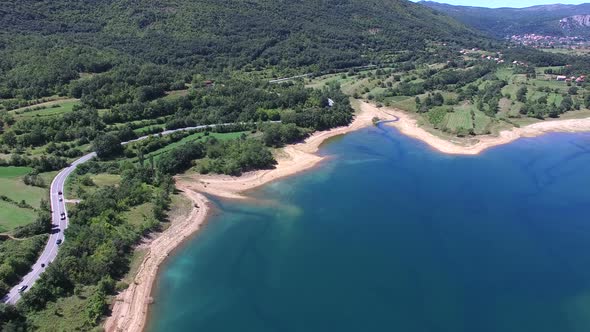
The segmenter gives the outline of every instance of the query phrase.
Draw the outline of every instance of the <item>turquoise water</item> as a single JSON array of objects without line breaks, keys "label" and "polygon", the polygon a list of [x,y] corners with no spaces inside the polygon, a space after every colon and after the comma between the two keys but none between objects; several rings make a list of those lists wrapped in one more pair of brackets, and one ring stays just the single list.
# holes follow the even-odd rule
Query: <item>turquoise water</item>
[{"label": "turquoise water", "polygon": [[332,158],[316,170],[272,184],[257,192],[258,204],[216,201],[219,212],[196,237],[162,267],[149,323],[148,331],[346,331],[455,332],[518,331],[551,332],[590,331],[590,147],[590,135],[552,134],[491,149],[479,156],[462,157],[443,155],[390,129],[370,128],[333,140],[321,150]]}]

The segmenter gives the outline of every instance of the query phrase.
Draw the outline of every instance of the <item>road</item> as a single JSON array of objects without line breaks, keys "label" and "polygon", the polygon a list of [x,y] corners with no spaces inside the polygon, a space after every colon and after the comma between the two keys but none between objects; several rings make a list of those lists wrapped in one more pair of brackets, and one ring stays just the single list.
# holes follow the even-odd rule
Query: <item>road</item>
[{"label": "road", "polygon": [[[7,303],[14,304],[20,299],[21,295],[18,290],[19,286],[26,285],[29,287],[38,279],[49,263],[53,261],[57,255],[59,245],[57,243],[58,240],[64,241],[64,231],[68,225],[68,219],[66,207],[63,196],[58,193],[63,193],[65,183],[69,175],[75,170],[77,166],[95,157],[96,153],[89,153],[74,162],[68,167],[59,172],[52,182],[50,188],[50,202],[52,213],[52,227],[47,244],[38,259],[32,267],[30,272],[25,276],[17,286],[13,287],[3,300]],[[61,212],[65,213],[65,217],[62,221]]]},{"label": "road", "polygon": [[[20,286],[28,286],[23,292],[27,292],[38,279],[49,263],[53,261],[56,257],[59,249],[58,240],[65,241],[64,232],[68,225],[69,219],[66,208],[65,199],[63,194],[66,181],[70,174],[74,172],[77,166],[88,161],[96,156],[96,152],[92,152],[83,156],[75,161],[68,167],[60,171],[53,180],[50,187],[50,201],[52,213],[52,229],[50,233],[49,239],[42,253],[32,267],[30,272],[15,286],[11,290],[2,300],[6,303],[15,304],[21,297]],[[242,122],[238,123],[228,123],[196,126],[163,131],[164,132],[143,136],[136,139],[120,143],[124,145],[149,138],[150,136],[167,135],[177,132],[203,129],[227,126],[247,123]],[[62,221],[61,212],[65,213],[65,217]],[[280,121],[268,121],[272,123],[280,123]]]}]

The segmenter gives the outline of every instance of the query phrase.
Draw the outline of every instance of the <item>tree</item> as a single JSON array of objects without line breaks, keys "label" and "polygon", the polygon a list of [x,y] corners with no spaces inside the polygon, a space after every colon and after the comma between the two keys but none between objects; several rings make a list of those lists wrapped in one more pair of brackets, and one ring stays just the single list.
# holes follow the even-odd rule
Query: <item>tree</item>
[{"label": "tree", "polygon": [[573,86],[568,89],[568,94],[571,95],[577,95],[578,91],[578,88],[574,86]]},{"label": "tree", "polygon": [[118,137],[111,133],[107,133],[97,137],[93,142],[92,146],[97,155],[101,159],[107,159],[119,155],[123,152],[123,147],[121,146],[121,142]]},{"label": "tree", "polygon": [[516,97],[517,101],[521,102],[526,103],[526,96],[528,92],[528,90],[526,86],[522,86],[517,90]]}]

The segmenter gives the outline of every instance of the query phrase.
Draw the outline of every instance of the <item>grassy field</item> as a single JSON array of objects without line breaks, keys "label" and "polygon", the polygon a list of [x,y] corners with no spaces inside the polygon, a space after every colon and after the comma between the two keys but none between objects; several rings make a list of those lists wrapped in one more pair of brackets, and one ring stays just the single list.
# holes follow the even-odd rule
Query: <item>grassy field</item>
[{"label": "grassy field", "polygon": [[[0,167],[0,194],[7,197],[14,202],[19,202],[24,201],[35,208],[39,208],[41,199],[47,197],[47,189],[25,185],[22,179],[24,175],[28,174],[33,169],[26,167]],[[35,209],[19,207],[13,202],[0,201],[0,232],[5,232],[14,229],[15,227],[25,225],[34,221],[36,214]]]},{"label": "grassy field", "polygon": [[[23,181],[21,176],[17,176],[15,177],[0,177],[0,195],[4,195],[15,201],[19,202],[23,200],[35,208],[39,207],[40,200],[45,197],[47,193],[47,189],[31,186],[26,185]],[[1,172],[4,167],[0,167],[0,174]]]},{"label": "grassy field", "polygon": [[36,214],[35,210],[25,208],[21,208],[11,203],[6,202],[0,200],[0,233],[8,232],[19,226],[22,226],[30,223],[35,220]]},{"label": "grassy field", "polygon": [[183,144],[190,142],[204,140],[209,137],[214,137],[219,140],[226,140],[239,138],[243,134],[249,134],[249,131],[241,131],[243,132],[221,133],[210,132],[208,136],[203,133],[196,133],[188,136],[177,142],[168,145],[158,150],[152,152],[145,156],[146,159],[153,156],[156,161],[160,155],[177,147]]},{"label": "grassy field", "polygon": [[33,312],[28,318],[33,326],[35,331],[47,332],[54,331],[87,331],[88,329],[86,325],[87,317],[86,313],[88,301],[88,297],[93,293],[95,287],[84,287],[78,295],[58,299],[57,302],[48,302],[46,308],[40,311]]},{"label": "grassy field", "polygon": [[455,132],[460,128],[471,129],[473,126],[470,109],[469,107],[460,107],[462,108],[457,108],[451,113],[447,114],[446,126],[450,131]]},{"label": "grassy field", "polygon": [[90,174],[88,175],[94,184],[93,186],[86,186],[81,183],[81,177],[76,174],[71,175],[66,182],[65,188],[64,189],[66,198],[71,199],[79,199],[82,192],[89,193],[96,191],[100,187],[115,185],[119,184],[121,179],[119,175],[108,174],[106,173],[99,174]]},{"label": "grassy field", "polygon": [[474,131],[478,135],[484,134],[488,134],[490,132],[490,128],[489,128],[492,122],[492,119],[484,114],[483,112],[479,111],[475,111]]},{"label": "grassy field", "polygon": [[79,104],[79,100],[64,100],[62,101],[57,101],[43,104],[46,108],[34,110],[35,106],[32,106],[27,108],[23,108],[11,111],[15,117],[16,120],[22,119],[26,119],[34,117],[48,117],[52,116],[61,115],[71,112],[74,106],[75,105]]},{"label": "grassy field", "polygon": [[145,203],[134,207],[124,213],[123,216],[129,221],[131,225],[135,226],[139,226],[146,220],[153,218],[153,211],[152,213],[153,204],[149,203]]}]

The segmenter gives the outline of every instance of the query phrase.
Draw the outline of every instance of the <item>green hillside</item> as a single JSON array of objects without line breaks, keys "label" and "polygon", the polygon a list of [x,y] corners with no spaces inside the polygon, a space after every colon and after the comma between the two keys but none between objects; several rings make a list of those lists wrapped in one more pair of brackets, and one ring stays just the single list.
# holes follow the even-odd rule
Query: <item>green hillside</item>
[{"label": "green hillside", "polygon": [[472,27],[485,32],[493,36],[500,38],[516,34],[529,34],[533,33],[557,36],[590,36],[590,28],[574,28],[560,25],[560,20],[576,15],[586,15],[590,14],[590,4],[572,5],[544,5],[525,8],[491,8],[464,6],[457,6],[439,3],[431,1],[422,1],[419,3],[446,14]]},{"label": "green hillside", "polygon": [[148,63],[183,69],[182,74],[242,70],[247,71],[273,69],[269,74],[279,75],[360,66],[391,58],[392,54],[408,50],[417,51],[424,50],[433,42],[456,43],[467,46],[482,42],[481,36],[448,17],[432,10],[405,0],[311,0],[289,1],[256,0],[246,1],[185,0],[143,1],[118,0],[96,1],[13,1],[0,9],[0,98],[9,98],[19,94],[35,98],[65,91],[62,86],[82,73],[99,73],[125,62]]}]

